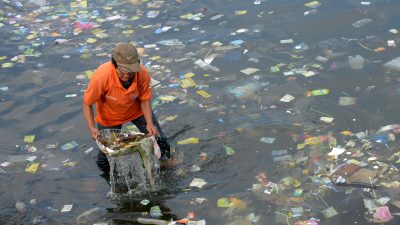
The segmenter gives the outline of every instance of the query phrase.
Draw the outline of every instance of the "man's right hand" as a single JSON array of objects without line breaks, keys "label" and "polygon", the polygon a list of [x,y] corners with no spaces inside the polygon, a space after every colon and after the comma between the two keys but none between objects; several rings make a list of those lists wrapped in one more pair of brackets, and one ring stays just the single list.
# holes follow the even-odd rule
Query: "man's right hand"
[{"label": "man's right hand", "polygon": [[93,141],[94,140],[98,139],[100,136],[101,138],[100,131],[96,128],[91,128],[90,130]]}]

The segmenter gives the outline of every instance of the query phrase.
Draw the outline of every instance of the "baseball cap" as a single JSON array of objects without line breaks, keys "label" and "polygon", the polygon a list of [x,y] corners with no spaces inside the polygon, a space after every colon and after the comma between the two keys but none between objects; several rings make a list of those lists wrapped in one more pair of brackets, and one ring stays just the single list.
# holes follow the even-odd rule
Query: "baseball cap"
[{"label": "baseball cap", "polygon": [[120,42],[115,47],[112,52],[112,55],[118,66],[120,66],[131,71],[132,72],[137,72],[141,69],[139,68],[138,53],[137,48],[132,44],[128,43]]}]

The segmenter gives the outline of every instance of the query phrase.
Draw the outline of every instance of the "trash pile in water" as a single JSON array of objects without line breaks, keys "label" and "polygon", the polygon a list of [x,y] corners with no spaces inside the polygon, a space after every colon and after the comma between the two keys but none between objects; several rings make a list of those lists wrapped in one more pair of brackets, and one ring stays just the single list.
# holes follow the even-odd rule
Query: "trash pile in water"
[{"label": "trash pile in water", "polygon": [[[257,182],[252,187],[253,193],[259,198],[278,206],[276,213],[276,223],[305,224],[318,224],[318,222],[338,215],[337,210],[328,203],[324,198],[329,196],[329,192],[340,192],[346,194],[346,198],[342,201],[347,204],[354,198],[358,198],[358,192],[366,193],[363,200],[365,209],[369,214],[365,215],[370,222],[379,223],[388,222],[394,218],[387,205],[400,206],[400,196],[399,169],[396,165],[400,162],[400,152],[394,143],[395,135],[399,133],[400,124],[384,126],[376,132],[370,132],[366,131],[355,133],[348,131],[343,131],[337,134],[328,134],[313,136],[293,137],[297,143],[297,149],[293,156],[280,163],[278,175],[285,176],[276,180],[268,177],[266,173],[260,173],[256,176]],[[281,157],[288,153],[285,149],[277,153],[272,152],[272,157]],[[298,221],[307,217],[309,220]]]},{"label": "trash pile in water", "polygon": [[126,131],[108,129],[100,131],[102,134],[100,139],[96,141],[99,147],[107,156],[110,166],[110,177],[111,191],[114,193],[138,194],[157,190],[159,183],[159,171],[160,167],[158,158],[155,149],[159,149],[154,147],[157,143],[154,137],[148,137],[142,133],[137,133],[133,131]]}]

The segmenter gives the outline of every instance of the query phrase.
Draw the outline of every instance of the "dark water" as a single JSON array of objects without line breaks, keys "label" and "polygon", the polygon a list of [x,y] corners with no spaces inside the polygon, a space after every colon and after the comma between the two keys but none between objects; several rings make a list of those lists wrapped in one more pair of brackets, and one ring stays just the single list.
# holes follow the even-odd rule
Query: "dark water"
[{"label": "dark water", "polygon": [[[374,199],[373,193],[359,188],[338,188],[313,182],[312,178],[326,175],[326,165],[316,164],[293,167],[289,164],[273,162],[271,151],[286,149],[294,159],[317,151],[324,160],[331,149],[325,143],[296,151],[296,146],[310,136],[330,135],[337,139],[337,145],[344,146],[351,137],[343,137],[342,131],[358,132],[367,131],[372,134],[384,126],[398,123],[400,91],[399,72],[387,70],[382,64],[400,56],[398,47],[388,47],[388,39],[399,45],[400,35],[389,30],[400,29],[400,2],[395,0],[345,1],[320,1],[321,5],[315,9],[305,6],[308,1],[288,0],[263,0],[257,5],[252,1],[227,0],[213,1],[157,1],[151,2],[89,1],[87,9],[70,7],[70,2],[49,0],[46,5],[52,7],[38,15],[34,13],[39,7],[31,2],[23,2],[24,8],[11,7],[1,2],[0,17],[2,42],[0,56],[7,56],[0,63],[14,62],[12,67],[0,69],[0,86],[9,88],[0,92],[1,101],[0,114],[0,163],[7,162],[12,164],[0,167],[4,172],[0,173],[0,224],[77,224],[76,218],[85,211],[97,208],[82,224],[101,222],[112,224],[136,224],[137,217],[149,217],[150,206],[159,205],[166,220],[183,218],[193,210],[196,220],[204,220],[209,224],[252,224],[247,217],[252,213],[260,219],[253,224],[291,224],[314,217],[320,219],[319,224],[370,224],[366,218],[373,218],[364,206],[363,199]],[[100,176],[95,161],[97,148],[90,137],[81,112],[82,95],[89,80],[76,78],[109,59],[112,47],[119,41],[134,41],[140,48],[155,43],[157,48],[146,48],[142,61],[148,67],[154,79],[161,83],[154,88],[154,108],[170,141],[183,156],[183,161],[165,170],[163,180],[167,188],[150,196],[141,196],[126,202],[113,202],[105,197],[110,188]],[[294,203],[285,199],[292,197],[293,187],[274,195],[253,193],[252,186],[259,183],[255,177],[262,172],[266,174],[268,181],[275,183],[286,177],[297,173],[304,199]],[[380,171],[385,163],[392,171],[379,179],[376,184],[389,183],[399,179],[397,160],[388,160],[391,154],[398,152],[398,141],[393,141],[384,146],[375,143],[357,160],[367,162],[368,169],[377,164],[368,163],[367,157],[378,156]],[[399,188],[381,188],[376,191],[377,198],[390,197],[391,201],[386,204],[392,213],[400,213],[394,203],[399,201]],[[247,203],[246,209],[217,207],[217,200],[223,197],[236,198]],[[348,56],[361,55],[365,59],[363,69],[353,71],[348,62]],[[218,68],[205,70],[197,66],[193,62],[216,53],[211,65]],[[177,82],[190,72],[194,73],[193,79],[198,86],[184,89]],[[312,71],[317,75],[308,77],[298,74],[286,77],[282,74],[294,68]],[[324,96],[304,97],[307,90],[329,88],[330,93]],[[40,163],[36,173],[26,173],[28,156],[36,156],[33,162]],[[228,91],[247,84],[252,88],[245,89],[243,99],[237,99]],[[304,215],[286,220],[286,216],[294,207],[303,207]],[[339,97],[356,97],[356,104],[348,106],[339,105]],[[194,178],[202,178],[208,183],[200,189],[188,186]],[[178,145],[177,141],[193,137],[199,137],[199,144]],[[326,219],[322,211],[331,205],[339,214]],[[351,25],[362,18],[371,18],[372,22],[358,28]],[[180,17],[189,13],[203,13],[199,21]],[[96,26],[77,32],[76,25],[78,21]],[[72,149],[62,151],[61,146],[73,140],[79,145]],[[162,40],[178,39],[182,44],[175,46],[163,45]],[[241,44],[229,50],[220,50],[236,40],[243,40]],[[318,121],[321,116],[334,117],[334,123],[328,124]],[[257,72],[247,76],[239,70],[256,67]],[[33,144],[24,143],[24,135],[36,135]],[[288,103],[279,100],[287,93],[296,98]],[[159,99],[166,94],[177,98],[171,102],[164,102]],[[276,140],[271,144],[260,142],[261,137],[272,137]],[[108,36],[103,38],[95,37],[96,29],[103,30]],[[202,89],[212,96],[206,99],[195,92]],[[270,68],[282,62],[279,73],[270,72]],[[160,11],[156,18],[145,17],[149,11]],[[156,35],[157,28],[170,26],[170,30]],[[400,224],[399,216],[394,214],[394,219],[385,224]],[[63,205],[74,205],[70,212],[61,212]],[[234,155],[226,155],[225,146],[235,149]],[[150,3],[161,2],[160,8],[150,8]],[[25,203],[24,210],[17,210],[16,203]],[[151,201],[146,207],[139,203],[145,198]],[[235,15],[235,11],[247,10],[245,15]],[[193,165],[198,165],[201,171],[191,172]],[[97,38],[97,43],[87,43],[88,38]],[[280,44],[285,39],[293,39],[293,43]],[[204,161],[200,160],[200,153],[208,154]],[[327,59],[323,62],[316,60],[317,55]],[[294,49],[303,42],[307,48]],[[300,172],[309,168],[309,177]],[[196,202],[197,197],[207,199],[201,203]],[[384,47],[385,51],[375,52],[378,47]],[[355,138],[358,148],[363,142]],[[221,13],[222,18],[210,20]],[[176,115],[176,119],[171,121],[168,117]],[[96,149],[85,154],[91,146]],[[119,19],[109,19],[120,14]],[[72,93],[77,97],[67,98]]]}]

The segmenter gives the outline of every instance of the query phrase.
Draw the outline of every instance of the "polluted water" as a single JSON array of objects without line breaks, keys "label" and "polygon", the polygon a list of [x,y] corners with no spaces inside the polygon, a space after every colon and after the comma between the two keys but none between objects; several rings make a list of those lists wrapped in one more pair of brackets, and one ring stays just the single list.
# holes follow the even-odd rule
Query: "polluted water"
[{"label": "polluted water", "polygon": [[[249,1],[231,0],[127,0],[0,0],[0,137],[0,224],[60,224],[133,225],[149,223],[169,224],[250,225],[370,225],[375,224],[400,225],[400,50],[400,0],[253,0]],[[178,150],[168,162],[168,169],[140,150],[151,148],[151,140],[123,141],[123,147],[113,147],[111,142],[106,144],[113,152],[107,152],[113,180],[105,180],[96,164],[99,148],[92,139],[82,112],[82,98],[98,67],[111,61],[112,51],[118,42],[130,42],[138,47],[140,63],[150,73],[152,94],[151,106],[170,145]],[[111,192],[129,194],[129,201],[114,201],[106,195]],[[123,129],[130,130],[131,122],[127,121]],[[136,147],[128,146],[129,142],[137,143]],[[114,98],[103,93],[105,98]]]}]

